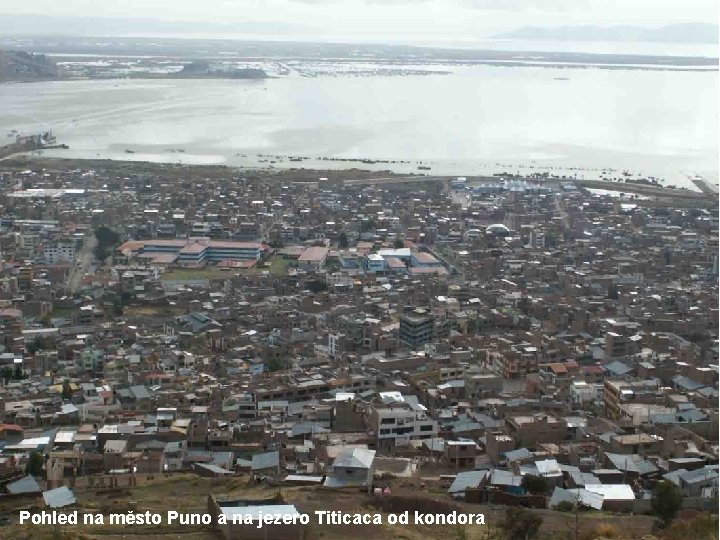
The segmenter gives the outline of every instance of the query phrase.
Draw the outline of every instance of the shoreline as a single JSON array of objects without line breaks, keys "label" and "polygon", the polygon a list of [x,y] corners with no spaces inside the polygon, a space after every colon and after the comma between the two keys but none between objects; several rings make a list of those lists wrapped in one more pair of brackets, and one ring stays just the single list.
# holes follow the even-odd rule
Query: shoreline
[{"label": "shoreline", "polygon": [[[77,169],[79,164],[94,167],[102,166],[107,169],[139,169],[143,172],[151,172],[160,170],[178,172],[178,180],[189,170],[202,171],[206,174],[214,173],[220,176],[229,176],[238,171],[264,175],[268,179],[272,178],[293,183],[313,183],[324,177],[347,186],[371,184],[375,185],[438,182],[447,184],[459,175],[405,174],[395,173],[389,170],[379,171],[356,168],[340,169],[240,167],[223,164],[201,164],[193,165],[170,162],[139,161],[92,158],[88,159],[33,156],[26,153],[18,153],[0,160],[0,168],[27,168],[35,164],[45,168],[56,168],[62,170]],[[665,199],[681,199],[689,203],[718,205],[718,192],[706,191],[694,191],[684,188],[675,189],[666,187],[631,182],[627,183],[596,179],[561,178],[511,174],[497,175],[469,175],[465,175],[468,184],[497,181],[503,178],[521,180],[539,184],[560,185],[573,182],[579,189],[603,189],[609,191],[640,194],[660,200]],[[704,179],[696,179],[710,186]]]}]

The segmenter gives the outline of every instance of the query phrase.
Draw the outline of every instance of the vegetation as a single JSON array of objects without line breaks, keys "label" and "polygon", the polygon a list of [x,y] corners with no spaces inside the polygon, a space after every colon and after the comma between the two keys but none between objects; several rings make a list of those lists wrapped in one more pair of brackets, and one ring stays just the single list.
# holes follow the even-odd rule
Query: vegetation
[{"label": "vegetation", "polygon": [[541,516],[522,507],[508,507],[505,516],[499,527],[505,532],[505,536],[507,540],[528,540],[537,537],[543,521]]},{"label": "vegetation", "polygon": [[68,380],[66,379],[63,383],[62,387],[61,396],[63,400],[70,400],[72,396],[72,389]]},{"label": "vegetation", "polygon": [[534,475],[525,475],[522,479],[521,485],[525,490],[534,495],[541,495],[547,493],[549,488],[547,480],[543,477]]},{"label": "vegetation", "polygon": [[26,471],[28,475],[35,476],[42,476],[43,472],[44,459],[43,454],[37,451],[32,451],[29,456]]},{"label": "vegetation", "polygon": [[96,229],[94,233],[97,241],[97,244],[94,249],[94,255],[99,261],[103,261],[111,255],[114,247],[118,245],[120,239],[118,234],[111,229],[103,225]]},{"label": "vegetation", "polygon": [[8,366],[1,369],[0,372],[0,378],[5,381],[16,380],[20,380],[26,377],[23,374],[20,366],[16,366],[14,369]]},{"label": "vegetation", "polygon": [[676,516],[682,505],[682,494],[679,488],[673,483],[664,479],[656,485],[652,494],[652,508],[654,512],[660,519],[663,526],[668,526]]},{"label": "vegetation", "polygon": [[662,538],[665,540],[718,540],[718,528],[719,524],[717,515],[713,515],[709,513],[699,513],[694,519],[684,520],[679,519],[675,521],[663,531]]}]

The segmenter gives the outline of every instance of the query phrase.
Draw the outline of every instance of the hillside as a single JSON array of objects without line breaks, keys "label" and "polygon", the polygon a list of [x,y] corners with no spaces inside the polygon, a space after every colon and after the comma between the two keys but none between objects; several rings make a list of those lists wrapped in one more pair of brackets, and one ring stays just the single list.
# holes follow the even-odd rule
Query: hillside
[{"label": "hillside", "polygon": [[21,81],[29,81],[55,79],[59,77],[59,68],[54,62],[44,55],[17,51],[0,51],[0,82]]}]

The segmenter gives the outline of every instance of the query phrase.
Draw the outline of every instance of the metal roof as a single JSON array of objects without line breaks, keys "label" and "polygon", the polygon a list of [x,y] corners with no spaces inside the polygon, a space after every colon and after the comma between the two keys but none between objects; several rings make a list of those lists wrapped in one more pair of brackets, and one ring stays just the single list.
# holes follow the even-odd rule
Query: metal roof
[{"label": "metal roof", "polygon": [[636,500],[635,494],[630,486],[626,484],[587,484],[584,490],[602,495],[605,500]]},{"label": "metal roof", "polygon": [[582,489],[564,489],[556,486],[548,505],[552,509],[562,502],[568,502],[573,505],[578,504],[582,506],[586,506],[597,510],[601,510],[604,499],[603,495]]},{"label": "metal roof", "polygon": [[195,468],[201,468],[207,470],[216,474],[225,475],[230,475],[234,474],[233,472],[213,464],[195,463]]},{"label": "metal roof", "polygon": [[376,452],[375,450],[371,450],[356,448],[342,450],[333,463],[333,468],[360,468],[369,469],[372,467]]},{"label": "metal roof", "polygon": [[617,454],[606,452],[605,455],[616,468],[621,471],[637,473],[642,475],[657,472],[658,468],[651,462],[644,459],[640,456],[636,454]]},{"label": "metal roof", "polygon": [[476,488],[482,480],[490,474],[490,471],[485,470],[481,471],[471,471],[458,473],[448,491],[449,494],[460,493],[464,493],[467,488]]},{"label": "metal roof", "polygon": [[35,479],[31,476],[27,476],[19,480],[7,484],[6,488],[9,494],[39,493],[43,490]]},{"label": "metal roof", "polygon": [[252,461],[251,470],[262,470],[272,468],[279,468],[279,451],[273,451],[254,455],[252,457]]},{"label": "metal roof", "polygon": [[67,486],[62,486],[58,488],[44,492],[43,497],[45,504],[51,508],[61,508],[75,504],[77,502],[74,494]]}]

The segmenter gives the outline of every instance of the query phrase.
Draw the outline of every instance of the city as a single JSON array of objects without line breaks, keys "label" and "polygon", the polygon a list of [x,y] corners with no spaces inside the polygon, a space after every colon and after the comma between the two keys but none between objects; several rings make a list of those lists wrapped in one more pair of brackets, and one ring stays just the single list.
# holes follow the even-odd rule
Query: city
[{"label": "city", "polygon": [[[589,183],[544,175],[467,177],[382,176],[366,171],[258,170],[217,167],[11,157],[0,163],[0,329],[3,347],[0,356],[0,515],[10,530],[29,505],[89,513],[213,509],[213,514],[250,515],[274,505],[284,514],[360,510],[485,512],[489,529],[457,529],[458,538],[490,538],[490,529],[506,527],[513,508],[540,517],[533,534],[572,527],[572,539],[598,537],[596,513],[631,538],[654,533],[656,516],[669,523],[677,513],[716,511],[718,491],[718,193],[651,187],[641,182]],[[267,525],[264,538],[317,538],[320,529]],[[207,527],[224,538],[253,538],[250,526]],[[659,485],[680,499],[667,515],[658,514]],[[392,530],[359,529],[335,534],[394,538]],[[419,528],[413,533],[435,539],[448,531]],[[133,526],[137,535],[154,532]]]}]

